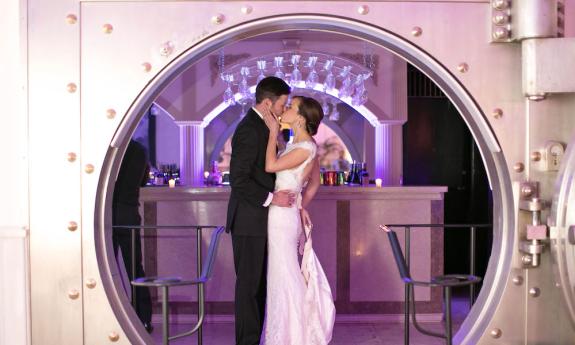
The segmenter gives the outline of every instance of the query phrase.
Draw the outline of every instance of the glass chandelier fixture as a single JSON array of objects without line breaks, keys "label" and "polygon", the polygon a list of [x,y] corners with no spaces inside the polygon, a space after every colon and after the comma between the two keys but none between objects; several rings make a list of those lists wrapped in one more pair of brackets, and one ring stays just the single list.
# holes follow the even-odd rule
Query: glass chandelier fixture
[{"label": "glass chandelier fixture", "polygon": [[[246,60],[231,66],[225,66],[220,72],[221,79],[227,84],[223,97],[225,104],[232,105],[238,103],[242,105],[250,105],[254,100],[255,85],[265,77],[272,75],[285,80],[294,89],[294,94],[299,94],[306,90],[322,93],[338,98],[348,104],[355,107],[363,105],[368,101],[368,91],[366,84],[374,73],[370,68],[355,61],[339,56],[307,51],[287,51],[274,54],[270,54]],[[337,119],[337,114],[332,118]]]}]

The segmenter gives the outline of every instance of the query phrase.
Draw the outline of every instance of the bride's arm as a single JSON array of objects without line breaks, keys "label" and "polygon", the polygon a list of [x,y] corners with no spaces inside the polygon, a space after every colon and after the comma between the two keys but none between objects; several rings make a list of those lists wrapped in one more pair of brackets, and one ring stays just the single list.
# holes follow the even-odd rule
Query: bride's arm
[{"label": "bride's arm", "polygon": [[310,173],[308,183],[302,196],[302,208],[306,208],[312,200],[317,192],[319,188],[320,184],[320,170],[319,157],[316,157],[313,162],[312,169]]},{"label": "bride's arm", "polygon": [[316,194],[318,189],[320,185],[320,169],[319,158],[314,159],[312,169],[310,173],[308,183],[305,190],[302,195],[301,214],[301,218],[303,223],[308,226],[312,226],[311,218],[307,210],[307,207]]}]

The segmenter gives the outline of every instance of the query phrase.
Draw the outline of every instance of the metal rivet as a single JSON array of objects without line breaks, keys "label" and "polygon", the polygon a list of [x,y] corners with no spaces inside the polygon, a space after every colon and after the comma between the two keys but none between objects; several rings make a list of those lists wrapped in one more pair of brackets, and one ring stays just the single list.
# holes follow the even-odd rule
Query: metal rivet
[{"label": "metal rivet", "polygon": [[77,90],[77,85],[74,83],[69,83],[66,88],[69,93],[75,93]]},{"label": "metal rivet", "polygon": [[492,37],[497,40],[501,40],[509,38],[510,33],[508,29],[503,27],[497,27],[493,32]]},{"label": "metal rivet", "polygon": [[70,162],[75,162],[77,157],[76,153],[72,152],[69,152],[67,155],[67,160]]},{"label": "metal rivet", "polygon": [[495,328],[490,331],[491,338],[496,338],[496,339],[501,337],[502,336],[502,332],[501,329]]},{"label": "metal rivet", "polygon": [[497,108],[492,111],[492,116],[496,119],[498,119],[502,117],[503,115],[503,110],[499,108]]},{"label": "metal rivet", "polygon": [[417,37],[421,36],[422,32],[422,29],[423,28],[415,26],[417,27],[413,27],[411,32],[412,36]]},{"label": "metal rivet", "polygon": [[531,160],[535,162],[537,162],[541,160],[541,153],[539,151],[535,151],[531,153]]},{"label": "metal rivet", "polygon": [[508,1],[506,0],[493,0],[492,3],[493,8],[500,10],[504,9],[508,7]]},{"label": "metal rivet", "polygon": [[116,111],[113,109],[109,109],[106,111],[106,115],[108,119],[113,119],[116,115]]},{"label": "metal rivet", "polygon": [[522,197],[527,198],[531,196],[531,194],[532,196],[534,191],[532,186],[527,184],[521,186],[521,190],[520,192]]},{"label": "metal rivet", "polygon": [[117,342],[118,341],[120,337],[118,333],[113,331],[111,332],[110,332],[108,336],[109,340],[113,342]]},{"label": "metal rivet", "polygon": [[113,32],[113,26],[110,24],[104,24],[102,27],[103,32],[107,34],[109,34]]},{"label": "metal rivet", "polygon": [[524,164],[519,162],[514,164],[513,169],[515,172],[519,173],[524,171]]},{"label": "metal rivet", "polygon": [[86,173],[91,174],[94,170],[94,166],[91,164],[86,164],[85,169],[84,169]]},{"label": "metal rivet", "polygon": [[518,275],[519,276],[514,276],[512,279],[512,280],[514,284],[520,286],[518,285],[522,285],[523,281],[523,277]]},{"label": "metal rivet", "polygon": [[96,280],[92,278],[91,278],[86,281],[86,286],[91,289],[95,288],[96,284]]},{"label": "metal rivet", "polygon": [[462,73],[466,73],[469,69],[469,67],[467,63],[460,63],[457,67],[458,71]]},{"label": "metal rivet", "polygon": [[499,12],[495,14],[494,14],[492,18],[493,23],[496,25],[503,25],[508,23],[509,17],[508,15],[504,13]]},{"label": "metal rivet", "polygon": [[369,13],[369,6],[365,5],[362,5],[358,7],[357,12],[362,15],[365,15]]},{"label": "metal rivet", "polygon": [[523,263],[525,265],[530,265],[532,262],[532,256],[530,254],[526,254],[521,257],[522,264]]},{"label": "metal rivet", "polygon": [[80,294],[78,290],[76,289],[72,289],[68,291],[68,297],[73,300],[77,299],[78,298]]},{"label": "metal rivet", "polygon": [[221,14],[217,14],[213,16],[212,15],[211,21],[213,24],[217,24],[218,25],[223,23],[225,19],[225,17],[224,15],[220,13]]},{"label": "metal rivet", "polygon": [[253,7],[249,5],[244,5],[246,6],[242,6],[241,11],[242,13],[247,15],[248,14],[252,13],[253,9]]},{"label": "metal rivet", "polygon": [[161,45],[159,53],[161,53],[159,54],[166,57],[170,55],[171,55],[174,50],[174,45],[171,41],[167,41]]},{"label": "metal rivet", "polygon": [[76,231],[78,227],[77,223],[73,221],[71,221],[69,222],[67,227],[69,231]]},{"label": "metal rivet", "polygon": [[529,289],[529,295],[533,297],[538,297],[540,294],[540,289],[536,287],[533,287]]},{"label": "metal rivet", "polygon": [[145,62],[140,66],[142,66],[142,70],[145,72],[149,72],[151,70],[152,66],[149,62]]},{"label": "metal rivet", "polygon": [[77,16],[73,14],[68,14],[66,17],[66,22],[69,24],[75,24],[77,21]]}]

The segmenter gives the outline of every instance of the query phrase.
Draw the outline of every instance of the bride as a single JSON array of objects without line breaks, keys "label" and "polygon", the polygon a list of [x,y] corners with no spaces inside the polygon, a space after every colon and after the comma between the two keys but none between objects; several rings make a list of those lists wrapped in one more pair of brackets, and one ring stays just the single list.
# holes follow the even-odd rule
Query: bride
[{"label": "bride", "polygon": [[[312,224],[306,208],[316,193],[320,183],[319,162],[316,156],[317,147],[312,137],[316,133],[324,114],[321,106],[314,98],[294,96],[290,106],[282,115],[281,120],[293,129],[294,135],[293,142],[287,146],[283,152],[277,155],[277,139],[279,131],[279,125],[275,116],[268,111],[263,117],[270,131],[266,154],[266,171],[276,173],[275,190],[289,189],[297,194],[297,207],[285,208],[270,205],[268,223],[268,255],[266,307],[263,343],[269,345],[322,345],[330,343],[335,317],[335,309],[328,281],[311,246],[311,232]],[[300,252],[304,255],[300,266],[298,259],[298,239],[300,239]],[[302,189],[307,182],[306,188],[302,198]]]}]

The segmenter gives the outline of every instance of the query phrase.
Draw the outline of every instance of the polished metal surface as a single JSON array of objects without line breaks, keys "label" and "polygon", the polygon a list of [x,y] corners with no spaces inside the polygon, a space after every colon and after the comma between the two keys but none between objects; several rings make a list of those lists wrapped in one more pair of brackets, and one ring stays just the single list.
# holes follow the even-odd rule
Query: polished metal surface
[{"label": "polished metal surface", "polygon": [[565,303],[569,311],[571,322],[575,328],[575,246],[571,240],[572,236],[570,231],[575,224],[575,136],[570,144],[566,153],[563,165],[556,182],[555,191],[550,218],[551,227],[550,231],[551,243],[551,247],[556,264],[554,266],[556,281],[560,284]]}]

